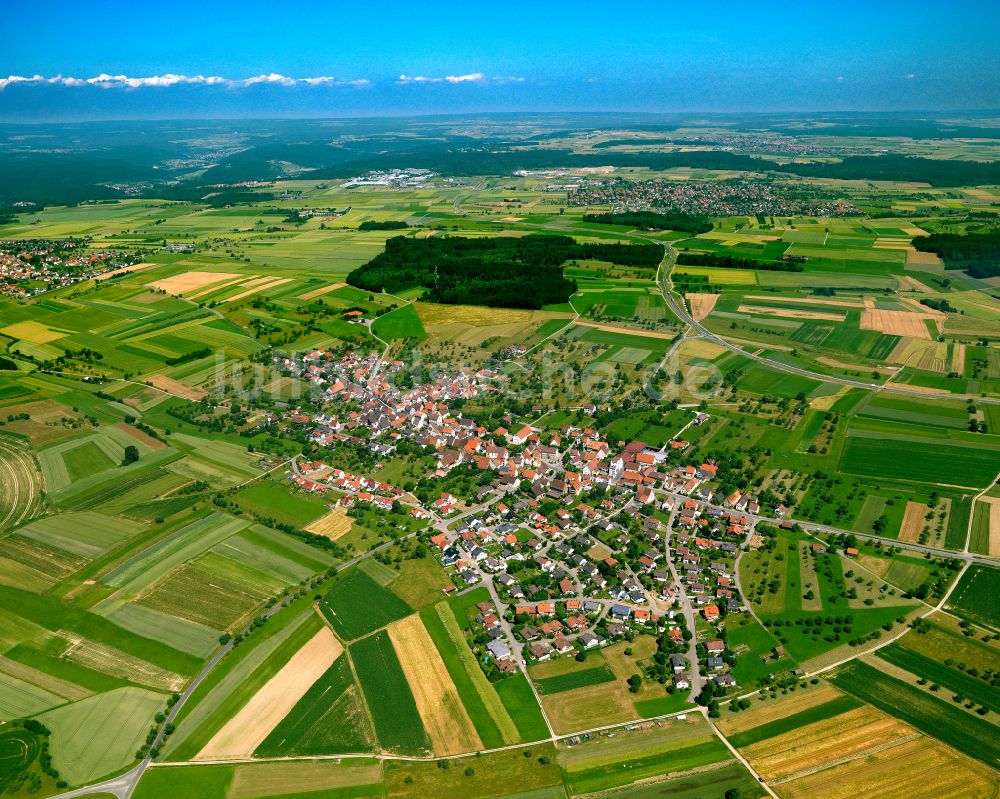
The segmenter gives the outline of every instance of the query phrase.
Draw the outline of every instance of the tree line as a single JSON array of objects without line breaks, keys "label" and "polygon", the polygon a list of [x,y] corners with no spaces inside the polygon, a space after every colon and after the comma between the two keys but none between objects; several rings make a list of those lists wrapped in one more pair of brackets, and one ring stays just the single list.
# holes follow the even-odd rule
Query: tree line
[{"label": "tree line", "polygon": [[677,258],[676,265],[684,265],[769,271],[796,272],[804,272],[804,267],[800,262],[790,261],[773,261],[769,262],[731,256],[705,253],[681,252]]}]

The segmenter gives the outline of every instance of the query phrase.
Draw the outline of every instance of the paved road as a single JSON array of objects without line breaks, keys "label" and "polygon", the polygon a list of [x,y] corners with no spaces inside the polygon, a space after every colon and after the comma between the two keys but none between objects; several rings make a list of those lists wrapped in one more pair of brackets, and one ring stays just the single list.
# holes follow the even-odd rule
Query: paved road
[{"label": "paved road", "polygon": [[689,663],[688,676],[690,684],[690,699],[692,703],[701,692],[704,681],[700,672],[697,648],[697,629],[694,611],[684,583],[680,579],[670,549],[670,541],[674,531],[674,524],[676,513],[675,507],[669,518],[665,536],[664,550],[667,567],[670,573],[673,583],[677,586],[682,612],[685,618],[687,627],[691,634],[687,656]]},{"label": "paved road", "polygon": [[714,333],[690,316],[683,300],[675,296],[671,275],[678,253],[667,244],[665,255],[657,273],[657,281],[661,296],[676,316],[706,339],[730,351],[783,372],[794,374],[825,382],[833,383],[873,391],[881,391],[929,400],[973,400],[978,403],[993,404],[1000,404],[1000,399],[964,394],[934,394],[893,384],[885,385],[846,378],[812,371],[749,352]]}]

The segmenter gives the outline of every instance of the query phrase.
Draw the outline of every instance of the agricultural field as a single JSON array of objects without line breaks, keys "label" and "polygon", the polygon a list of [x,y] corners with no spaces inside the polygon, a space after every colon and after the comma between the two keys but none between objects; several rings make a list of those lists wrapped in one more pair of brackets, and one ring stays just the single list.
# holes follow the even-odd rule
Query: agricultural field
[{"label": "agricultural field", "polygon": [[351,644],[349,652],[372,718],[376,736],[383,751],[404,754],[423,754],[430,751],[432,745],[425,727],[416,701],[389,634],[383,630]]},{"label": "agricultural field", "polygon": [[[867,795],[988,796],[993,781],[988,768],[854,698],[822,683],[727,718],[719,725],[728,738],[781,796],[803,797]],[[883,772],[892,773],[899,784],[883,785]]]},{"label": "agricultural field", "polygon": [[[162,146],[154,155],[104,125],[44,128],[45,139],[0,131],[0,171],[14,152],[47,193],[36,205],[0,196],[0,794],[24,799],[101,782],[144,761],[137,799],[365,799],[378,797],[728,799],[776,794],[782,799],[994,797],[998,776],[1000,556],[1000,283],[987,238],[996,236],[996,131],[987,118],[759,116],[650,122],[624,115],[569,115],[423,119],[150,124]],[[53,156],[87,165],[86,181],[51,165]],[[153,159],[105,179],[116,157]],[[425,246],[434,261],[407,261]]]},{"label": "agricultural field", "polygon": [[668,720],[646,729],[623,731],[613,737],[599,736],[585,742],[560,748],[559,761],[564,770],[567,787],[571,794],[586,794],[618,788],[635,783],[647,785],[666,780],[677,774],[687,772],[710,772],[731,763],[731,755],[702,718],[696,717],[688,721]]}]

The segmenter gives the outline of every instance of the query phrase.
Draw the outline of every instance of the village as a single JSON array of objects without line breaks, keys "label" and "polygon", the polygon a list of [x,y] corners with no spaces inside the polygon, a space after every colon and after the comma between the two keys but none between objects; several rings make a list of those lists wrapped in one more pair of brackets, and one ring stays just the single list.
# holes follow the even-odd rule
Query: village
[{"label": "village", "polygon": [[[561,656],[585,659],[588,652],[645,634],[656,636],[660,647],[646,677],[661,682],[668,693],[689,692],[694,699],[710,684],[709,695],[723,695],[739,688],[730,670],[736,654],[725,645],[725,616],[750,612],[738,584],[737,559],[744,548],[760,546],[755,526],[760,509],[754,495],[740,491],[717,498],[718,465],[685,463],[690,443],[677,436],[658,449],[640,441],[612,442],[596,430],[563,425],[556,431],[514,421],[490,431],[447,405],[451,401],[503,390],[503,382],[494,371],[461,372],[403,391],[393,385],[392,377],[404,364],[350,351],[341,357],[317,349],[296,359],[276,356],[274,364],[286,373],[309,381],[320,393],[323,411],[310,415],[289,408],[283,421],[305,428],[315,450],[360,441],[379,457],[390,457],[403,440],[419,444],[436,459],[435,480],[467,470],[488,478],[471,496],[459,497],[444,490],[425,504],[401,487],[350,472],[320,460],[295,463],[289,477],[299,490],[339,497],[332,505],[404,512],[428,525],[418,534],[453,577],[449,593],[459,594],[484,585],[492,601],[480,603],[477,621],[481,628],[470,643],[490,680]],[[705,424],[710,416],[692,407],[688,426]],[[788,510],[781,505],[771,512],[780,519]]]}]

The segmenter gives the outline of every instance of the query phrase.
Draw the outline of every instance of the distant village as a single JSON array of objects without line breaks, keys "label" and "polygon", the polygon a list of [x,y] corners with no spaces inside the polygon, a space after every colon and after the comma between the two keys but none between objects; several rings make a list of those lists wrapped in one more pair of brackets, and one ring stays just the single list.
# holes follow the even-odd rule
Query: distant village
[{"label": "distant village", "polygon": [[125,270],[142,259],[139,255],[106,250],[89,250],[83,241],[73,240],[0,240],[0,294],[20,299],[26,299],[41,293],[120,270]]},{"label": "distant village", "polygon": [[800,215],[826,217],[859,214],[859,209],[847,201],[811,197],[799,186],[793,191],[786,185],[776,181],[744,178],[715,181],[681,181],[659,180],[635,181],[623,177],[604,180],[585,182],[568,193],[568,204],[572,206],[611,206],[614,211],[672,210],[697,216],[777,216]]}]

